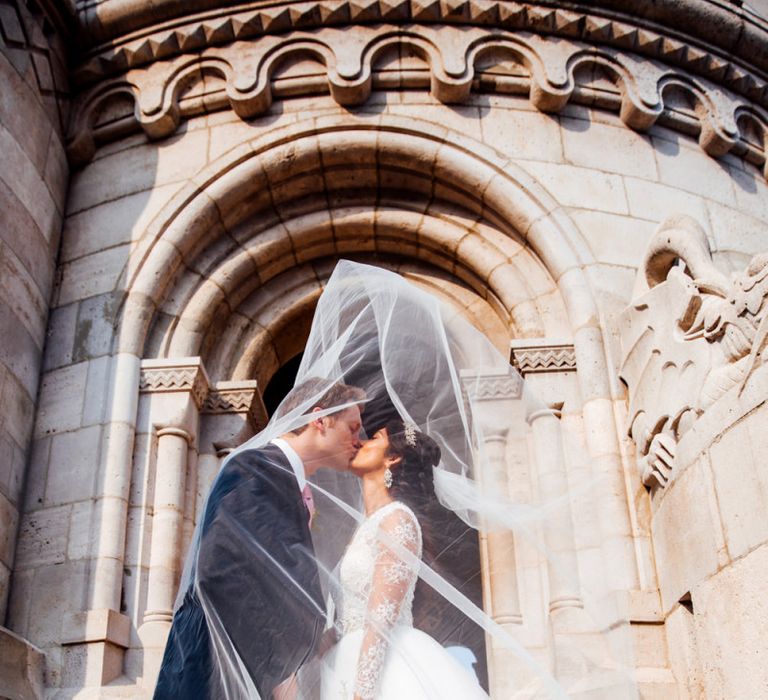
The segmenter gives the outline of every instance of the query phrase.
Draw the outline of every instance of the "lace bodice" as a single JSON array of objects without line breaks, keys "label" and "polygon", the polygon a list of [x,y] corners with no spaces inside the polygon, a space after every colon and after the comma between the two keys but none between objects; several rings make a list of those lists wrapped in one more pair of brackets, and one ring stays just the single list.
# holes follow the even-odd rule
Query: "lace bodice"
[{"label": "lace bodice", "polygon": [[339,572],[342,594],[339,602],[342,633],[346,634],[363,628],[363,637],[357,669],[355,693],[365,699],[374,698],[378,680],[386,655],[389,631],[396,625],[412,625],[412,603],[422,550],[422,539],[420,526],[413,512],[401,502],[392,502],[375,512],[362,524],[353,537],[341,562]]}]

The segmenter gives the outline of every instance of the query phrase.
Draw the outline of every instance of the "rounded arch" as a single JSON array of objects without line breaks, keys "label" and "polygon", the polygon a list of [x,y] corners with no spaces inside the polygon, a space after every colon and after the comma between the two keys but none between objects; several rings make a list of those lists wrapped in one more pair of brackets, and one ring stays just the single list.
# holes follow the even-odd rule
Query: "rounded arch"
[{"label": "rounded arch", "polygon": [[[243,297],[281,272],[304,261],[340,253],[364,252],[372,239],[380,252],[396,252],[415,260],[427,261],[479,291],[509,316],[510,324],[530,336],[548,333],[534,302],[536,293],[558,296],[564,306],[565,332],[596,325],[597,313],[581,266],[591,262],[591,253],[565,211],[531,176],[487,146],[429,122],[383,116],[370,120],[336,116],[301,122],[273,130],[232,149],[192,178],[151,222],[123,276],[127,292],[116,350],[141,356],[155,315],[169,302],[170,292],[184,274],[198,275],[199,283],[177,313],[191,335],[202,333],[208,318],[224,303],[231,312]],[[530,261],[536,262],[550,282],[531,290]],[[189,338],[173,348],[173,353],[193,350]],[[193,307],[202,315],[184,313]]]}]

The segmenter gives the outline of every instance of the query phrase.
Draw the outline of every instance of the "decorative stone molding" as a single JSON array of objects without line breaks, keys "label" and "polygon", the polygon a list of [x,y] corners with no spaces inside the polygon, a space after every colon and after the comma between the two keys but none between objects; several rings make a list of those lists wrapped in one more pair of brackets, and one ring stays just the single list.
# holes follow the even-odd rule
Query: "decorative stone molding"
[{"label": "decorative stone molding", "polygon": [[160,392],[164,393],[183,392],[190,392],[197,407],[201,409],[209,392],[209,381],[200,358],[183,358],[181,359],[151,359],[142,361],[139,389],[140,393],[149,393]]},{"label": "decorative stone molding", "polygon": [[502,400],[515,400],[522,398],[523,388],[523,378],[518,374],[480,374],[462,373],[462,386],[465,394],[471,402]]},{"label": "decorative stone molding", "polygon": [[[245,120],[268,111],[275,97],[328,92],[339,105],[352,106],[364,103],[379,80],[376,60],[393,47],[410,49],[426,61],[423,73],[409,71],[409,79],[427,87],[443,103],[462,103],[474,89],[529,94],[532,105],[545,112],[559,112],[570,100],[593,102],[597,93],[576,76],[595,69],[614,83],[615,91],[599,90],[602,106],[617,110],[628,127],[645,131],[663,116],[664,123],[690,133],[696,127],[701,147],[712,156],[721,156],[731,151],[755,163],[764,164],[768,114],[753,103],[761,103],[768,88],[752,76],[733,74],[721,66],[717,75],[731,75],[727,91],[712,81],[640,57],[634,38],[624,49],[597,47],[574,40],[551,41],[536,34],[470,27],[398,25],[357,26],[355,42],[350,42],[347,30],[328,27],[313,33],[295,32],[287,36],[265,36],[257,42],[239,42],[153,63],[147,68],[128,70],[122,77],[103,81],[77,98],[67,150],[72,163],[83,163],[92,157],[97,142],[105,142],[141,127],[150,138],[159,139],[173,134],[186,114],[198,113],[198,106],[186,113],[183,97],[188,87],[205,76],[216,87],[204,104],[207,110],[230,109]],[[319,72],[296,77],[283,92],[273,77],[285,62],[308,59],[317,62]],[[511,59],[515,64],[514,76],[487,72],[485,68]],[[673,96],[682,94],[694,106],[683,110]],[[755,84],[755,90],[741,90],[748,99],[736,96],[744,81]],[[103,125],[98,121],[106,109],[114,115]]]},{"label": "decorative stone molding", "polygon": [[643,482],[650,487],[665,487],[674,476],[677,447],[681,439],[711,406],[728,392],[735,391],[740,394],[756,368],[765,362],[764,350],[768,339],[768,252],[754,256],[745,271],[728,278],[714,266],[705,232],[689,217],[672,217],[661,224],[649,245],[641,272],[650,290],[637,298],[623,314],[622,342],[625,354],[620,375],[629,391],[629,432],[636,444]]},{"label": "decorative stone molding", "polygon": [[[247,422],[243,432],[237,436],[235,446],[266,426],[269,418],[260,393],[257,380],[244,380],[240,381],[220,381],[210,390],[202,407],[201,412],[205,414],[246,414]],[[226,449],[230,446],[221,443],[222,449]]]},{"label": "decorative stone molding", "polygon": [[[567,9],[545,1],[466,0],[452,3],[420,0],[333,0],[289,1],[271,5],[226,3],[229,7],[204,0],[180,5],[169,0],[148,5],[131,0],[110,0],[110,12],[85,11],[80,14],[85,33],[112,40],[97,49],[75,74],[79,82],[93,81],[182,53],[191,53],[215,46],[277,34],[341,25],[436,23],[490,27],[517,32],[530,32],[627,49],[726,84],[737,83],[738,87],[754,93],[749,99],[765,98],[750,72],[766,59],[749,49],[765,42],[766,21],[737,8],[703,0],[660,0],[648,8],[645,3],[631,0],[587,3],[570,2]],[[176,16],[174,20],[160,24],[162,20]]]},{"label": "decorative stone molding", "polygon": [[535,342],[527,339],[511,341],[511,361],[521,374],[572,371],[576,371],[576,358],[573,344],[546,340]]},{"label": "decorative stone molding", "polygon": [[201,412],[211,414],[236,413],[249,413],[255,401],[258,382],[252,381],[222,382],[217,383],[208,394],[202,406]]}]

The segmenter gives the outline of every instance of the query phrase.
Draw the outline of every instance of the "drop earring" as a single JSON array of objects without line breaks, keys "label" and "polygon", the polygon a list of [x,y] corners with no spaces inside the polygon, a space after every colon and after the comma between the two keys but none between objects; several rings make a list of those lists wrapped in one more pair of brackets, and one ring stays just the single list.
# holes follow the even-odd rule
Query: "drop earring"
[{"label": "drop earring", "polygon": [[387,489],[391,488],[393,481],[393,476],[391,471],[389,467],[387,467],[384,472],[384,484]]}]

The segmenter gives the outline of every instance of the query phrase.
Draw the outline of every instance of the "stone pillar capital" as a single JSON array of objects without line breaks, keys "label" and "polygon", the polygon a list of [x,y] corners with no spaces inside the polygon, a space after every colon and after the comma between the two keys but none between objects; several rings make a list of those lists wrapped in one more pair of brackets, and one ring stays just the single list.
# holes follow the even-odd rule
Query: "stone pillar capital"
[{"label": "stone pillar capital", "polygon": [[183,358],[142,359],[139,389],[140,393],[161,393],[165,394],[182,393],[189,393],[197,408],[201,409],[210,390],[210,383],[201,358],[197,357],[187,357]]},{"label": "stone pillar capital", "polygon": [[549,338],[513,339],[510,344],[510,361],[522,375],[555,372],[572,372],[576,370],[576,357],[574,345],[567,341]]}]

